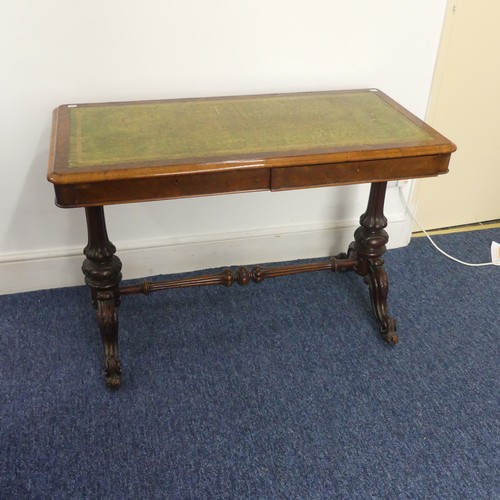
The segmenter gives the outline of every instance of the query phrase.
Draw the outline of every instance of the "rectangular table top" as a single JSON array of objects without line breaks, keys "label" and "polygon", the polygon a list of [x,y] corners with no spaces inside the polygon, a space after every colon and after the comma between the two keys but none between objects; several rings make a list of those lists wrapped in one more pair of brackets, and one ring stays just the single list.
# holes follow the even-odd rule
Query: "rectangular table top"
[{"label": "rectangular table top", "polygon": [[[54,113],[51,151],[48,178],[55,186],[58,203],[63,206],[82,206],[260,189],[279,189],[309,187],[299,177],[311,178],[310,186],[336,184],[435,175],[446,171],[449,156],[455,149],[453,144],[378,90],[363,90],[196,99],[94,104],[75,104],[60,106]],[[399,177],[394,163],[385,176],[381,174],[382,160],[409,158],[437,158],[444,160],[424,167],[420,160],[416,170],[408,160]],[[370,160],[379,174],[373,176],[368,168]],[[295,180],[291,181],[286,173],[275,169],[289,169]],[[215,182],[213,189],[200,189],[207,182]],[[94,200],[91,190],[101,193]],[[337,179],[334,170],[342,170]],[[272,179],[273,170],[276,174],[274,186]]]}]

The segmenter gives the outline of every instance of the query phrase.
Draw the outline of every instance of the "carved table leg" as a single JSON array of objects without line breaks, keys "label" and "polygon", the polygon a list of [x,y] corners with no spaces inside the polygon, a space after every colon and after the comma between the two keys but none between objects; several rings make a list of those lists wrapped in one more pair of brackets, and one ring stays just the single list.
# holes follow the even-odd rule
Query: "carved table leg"
[{"label": "carved table leg", "polygon": [[116,247],[109,241],[105,223],[104,211],[102,206],[85,208],[87,221],[88,235],[88,243],[84,250],[86,258],[82,266],[86,284],[90,287],[93,304],[97,311],[97,317],[104,349],[105,361],[105,376],[107,384],[111,387],[116,388],[121,384],[121,372],[118,345],[118,325],[119,285],[121,278],[121,261],[115,255]]},{"label": "carved table leg", "polygon": [[385,251],[388,240],[388,234],[384,229],[387,225],[387,220],[384,215],[383,210],[387,182],[372,183],[366,212],[360,218],[360,227],[354,232],[355,241],[349,246],[348,257],[357,259],[356,272],[363,277],[369,287],[372,306],[375,317],[379,325],[381,334],[387,343],[397,343],[398,337],[396,330],[396,321],[387,312],[387,298],[389,285],[387,275],[384,269],[384,261],[382,257]]}]

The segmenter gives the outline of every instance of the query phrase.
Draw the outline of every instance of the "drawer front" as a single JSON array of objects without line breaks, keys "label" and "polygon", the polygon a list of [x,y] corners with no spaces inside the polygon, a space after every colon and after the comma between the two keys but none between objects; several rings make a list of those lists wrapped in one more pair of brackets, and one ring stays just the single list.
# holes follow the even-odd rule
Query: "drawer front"
[{"label": "drawer front", "polygon": [[271,174],[271,190],[298,189],[303,188],[369,182],[387,181],[431,176],[435,176],[447,172],[450,154],[426,156],[353,162],[273,168]]},{"label": "drawer front", "polygon": [[104,205],[198,196],[264,190],[269,190],[270,180],[270,170],[264,169],[249,169],[231,170],[220,172],[203,172],[186,175],[173,175],[134,179],[105,181],[91,183],[63,184],[55,186],[57,204],[62,207],[71,207]]}]

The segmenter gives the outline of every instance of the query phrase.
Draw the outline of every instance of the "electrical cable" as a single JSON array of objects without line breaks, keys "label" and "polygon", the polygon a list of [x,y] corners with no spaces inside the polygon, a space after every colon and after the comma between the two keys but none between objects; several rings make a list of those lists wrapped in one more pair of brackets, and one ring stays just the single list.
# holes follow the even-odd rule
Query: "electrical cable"
[{"label": "electrical cable", "polygon": [[419,228],[427,238],[434,247],[442,254],[453,261],[465,266],[474,267],[482,267],[484,266],[497,265],[492,262],[476,263],[471,263],[460,260],[449,254],[443,250],[437,245],[429,234],[422,226],[418,221],[415,216],[412,212],[408,205],[406,200],[403,195],[402,189],[403,188],[399,187],[400,195],[407,212],[410,216],[413,221]]}]

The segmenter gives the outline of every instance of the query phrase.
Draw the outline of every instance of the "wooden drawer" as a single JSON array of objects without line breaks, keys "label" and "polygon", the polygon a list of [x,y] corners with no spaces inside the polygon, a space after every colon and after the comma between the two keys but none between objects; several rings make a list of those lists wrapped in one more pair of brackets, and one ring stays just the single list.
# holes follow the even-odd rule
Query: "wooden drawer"
[{"label": "wooden drawer", "polygon": [[434,155],[380,160],[360,161],[326,164],[273,168],[271,172],[271,190],[298,189],[303,188],[369,182],[396,180],[430,176],[446,173],[448,169],[450,154]]},{"label": "wooden drawer", "polygon": [[217,172],[200,172],[191,174],[169,175],[143,178],[123,179],[95,182],[55,185],[57,205],[63,207],[93,206],[176,198],[262,190],[269,190],[270,169],[262,169],[239,169]]}]

